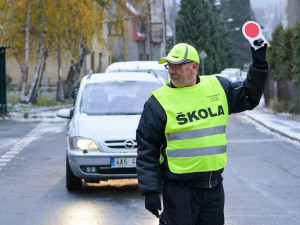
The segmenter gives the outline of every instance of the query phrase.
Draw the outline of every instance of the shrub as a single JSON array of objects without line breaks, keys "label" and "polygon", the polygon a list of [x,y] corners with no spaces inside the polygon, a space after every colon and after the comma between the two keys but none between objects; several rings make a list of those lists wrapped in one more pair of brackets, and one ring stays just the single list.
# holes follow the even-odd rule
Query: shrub
[{"label": "shrub", "polygon": [[291,102],[287,102],[283,100],[271,99],[270,102],[270,107],[273,111],[281,113],[281,112],[285,112],[292,113],[293,109],[293,104]]}]

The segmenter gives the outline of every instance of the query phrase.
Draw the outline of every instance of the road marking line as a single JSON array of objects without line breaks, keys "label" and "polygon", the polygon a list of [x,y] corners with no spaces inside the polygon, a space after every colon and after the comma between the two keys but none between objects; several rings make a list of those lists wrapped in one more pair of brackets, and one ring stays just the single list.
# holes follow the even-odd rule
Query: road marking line
[{"label": "road marking line", "polygon": [[8,158],[3,159],[2,157],[0,160],[0,164],[2,162],[10,162],[12,160]]},{"label": "road marking line", "polygon": [[14,155],[19,154],[20,151],[12,151],[10,150],[4,154],[9,155]]},{"label": "road marking line", "polygon": [[20,147],[13,147],[8,151],[20,151],[24,149]]},{"label": "road marking line", "polygon": [[15,157],[17,155],[5,155],[7,154],[3,155],[0,157],[3,159],[11,159]]},{"label": "road marking line", "polygon": [[27,143],[25,143],[21,145],[18,146],[22,149],[23,149],[29,145],[31,143],[29,142]]},{"label": "road marking line", "polygon": [[23,141],[18,145],[22,147],[26,146],[33,141],[37,139],[38,138],[31,139],[33,138],[29,139]]},{"label": "road marking line", "polygon": [[40,134],[43,133],[43,128],[49,124],[49,121],[43,121],[40,123],[23,138],[17,141],[18,142],[3,155],[0,158],[0,170],[7,165],[7,163],[11,161],[11,159],[15,158],[17,154],[18,154],[26,147],[32,142],[38,139]]}]

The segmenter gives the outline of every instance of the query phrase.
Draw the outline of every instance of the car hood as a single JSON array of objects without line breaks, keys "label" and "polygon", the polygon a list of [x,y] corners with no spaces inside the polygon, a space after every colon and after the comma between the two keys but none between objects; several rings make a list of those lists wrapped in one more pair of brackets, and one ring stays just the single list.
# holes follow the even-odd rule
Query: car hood
[{"label": "car hood", "polygon": [[86,137],[95,140],[99,141],[100,139],[104,140],[129,139],[136,140],[136,130],[140,119],[140,115],[119,115],[89,116],[85,114],[81,114],[78,118],[78,126],[77,128],[78,132],[78,136]]}]

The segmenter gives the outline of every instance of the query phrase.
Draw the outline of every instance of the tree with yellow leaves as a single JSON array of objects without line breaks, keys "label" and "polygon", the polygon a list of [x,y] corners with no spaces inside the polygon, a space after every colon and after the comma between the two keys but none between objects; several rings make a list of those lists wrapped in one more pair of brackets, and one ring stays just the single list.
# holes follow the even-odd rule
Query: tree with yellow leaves
[{"label": "tree with yellow leaves", "polygon": [[68,74],[67,79],[64,85],[64,94],[66,98],[71,97],[73,91],[79,84],[80,72],[82,67],[84,55],[86,54],[87,50],[90,50],[92,46],[92,41],[94,37],[97,37],[98,42],[103,45],[105,44],[102,33],[103,22],[105,18],[105,12],[101,4],[99,4],[99,1],[89,0],[69,0],[67,1],[60,1],[60,8],[64,11],[66,15],[63,19],[64,26],[61,27],[63,35],[61,35],[60,41],[71,54],[72,58],[71,65]]},{"label": "tree with yellow leaves", "polygon": [[[82,68],[84,56],[92,47],[92,42],[95,37],[100,45],[107,45],[104,41],[102,29],[104,25],[108,25],[113,32],[118,34],[119,40],[123,41],[123,50],[125,55],[127,34],[124,20],[128,15],[128,4],[138,6],[142,6],[142,0],[62,0],[0,0],[0,43],[4,42],[12,47],[10,50],[20,66],[22,80],[20,102],[25,103],[35,103],[37,98],[46,67],[48,55],[53,53],[57,55],[58,63],[57,101],[61,101],[65,98],[70,98],[75,88],[79,85],[80,79],[80,72]],[[71,57],[71,63],[64,86],[62,85],[60,64],[61,66],[61,55],[68,52]],[[35,63],[32,82],[27,85],[27,80],[29,71],[30,61]]]},{"label": "tree with yellow leaves", "polygon": [[[73,88],[78,85],[83,58],[85,51],[91,48],[93,37],[97,36],[99,43],[103,43],[101,32],[105,15],[103,8],[104,1],[96,0],[66,0],[62,1],[44,0],[0,0],[0,43],[4,42],[10,45],[12,53],[18,62],[21,70],[22,80],[20,102],[25,103],[35,103],[36,101],[41,79],[45,70],[46,62],[50,49],[57,49],[69,52],[72,58],[72,61],[65,84],[65,96],[70,98]],[[27,84],[30,60],[35,61],[35,67],[32,81],[30,85]]]}]

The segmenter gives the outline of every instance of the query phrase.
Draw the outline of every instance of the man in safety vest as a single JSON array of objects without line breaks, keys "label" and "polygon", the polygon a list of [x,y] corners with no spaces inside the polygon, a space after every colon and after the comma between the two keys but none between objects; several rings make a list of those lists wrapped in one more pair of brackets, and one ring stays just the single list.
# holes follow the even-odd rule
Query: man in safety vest
[{"label": "man in safety vest", "polygon": [[[140,191],[145,197],[145,208],[161,219],[159,224],[178,225],[219,225],[224,224],[224,193],[222,181],[222,175],[227,159],[226,151],[227,147],[226,133],[225,132],[229,114],[253,109],[258,105],[266,84],[269,68],[266,58],[267,44],[255,51],[251,46],[252,61],[245,81],[237,82],[232,82],[225,78],[217,76],[197,76],[200,60],[197,52],[194,47],[185,43],[181,43],[174,46],[166,57],[159,60],[160,65],[164,62],[170,76],[170,81],[159,89],[153,92],[145,104],[136,134],[138,146],[137,172]],[[164,209],[160,217],[161,204],[160,195],[163,191],[163,203]]]}]

